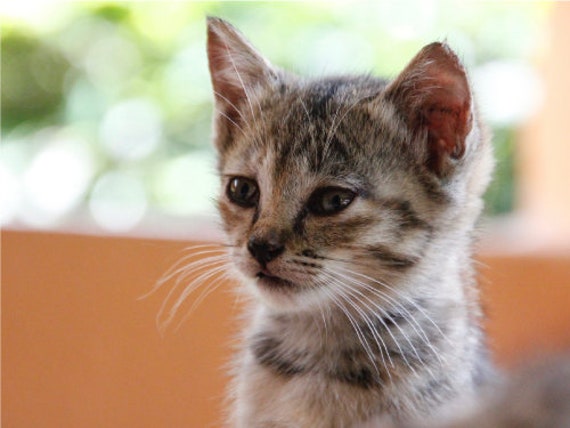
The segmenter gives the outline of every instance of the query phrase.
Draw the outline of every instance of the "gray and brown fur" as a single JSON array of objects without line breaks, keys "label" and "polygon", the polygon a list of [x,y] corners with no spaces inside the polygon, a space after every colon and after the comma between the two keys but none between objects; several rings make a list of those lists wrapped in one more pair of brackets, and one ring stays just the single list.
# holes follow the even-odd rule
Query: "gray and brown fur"
[{"label": "gray and brown fur", "polygon": [[[481,313],[471,256],[475,225],[483,206],[481,197],[488,183],[493,163],[488,135],[479,120],[463,65],[445,43],[427,45],[392,83],[369,76],[343,76],[307,79],[279,70],[262,57],[236,29],[222,19],[208,19],[208,55],[215,97],[214,143],[218,151],[222,190],[218,202],[231,258],[242,283],[255,299],[236,364],[229,424],[236,427],[359,427],[387,416],[397,421],[410,421],[437,413],[442,407],[471,395],[485,378],[488,368],[483,334],[480,327]],[[241,196],[253,195],[251,203],[239,205],[231,188],[234,179]],[[332,203],[336,211],[319,212]]]}]

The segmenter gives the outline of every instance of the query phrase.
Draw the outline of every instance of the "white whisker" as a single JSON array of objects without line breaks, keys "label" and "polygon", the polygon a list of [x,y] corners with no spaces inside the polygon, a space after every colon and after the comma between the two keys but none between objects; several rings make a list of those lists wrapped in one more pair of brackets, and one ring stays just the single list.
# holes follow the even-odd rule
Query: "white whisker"
[{"label": "white whisker", "polygon": [[[220,251],[204,251],[200,252],[197,252],[183,258],[160,278],[157,282],[158,287],[171,280],[176,277],[180,278],[182,274],[190,273],[204,266],[207,266],[209,263],[221,260],[227,260],[228,256],[225,254],[220,254]],[[210,254],[219,254],[221,255],[204,257]],[[188,263],[188,261],[196,258],[199,258],[191,263]]]},{"label": "white whisker", "polygon": [[[350,283],[344,282],[345,287],[366,308],[382,325],[396,346],[406,365],[412,372],[417,373],[415,369],[407,357],[398,340],[392,332],[384,320],[384,318],[391,320],[394,325],[407,342],[418,360],[423,363],[423,359],[418,352],[415,346],[409,338],[405,331],[395,322],[387,311],[359,290],[351,285],[349,284],[360,285],[366,285],[361,283],[355,282],[349,277],[343,276],[344,280]],[[392,366],[395,366],[391,359],[389,351],[385,344],[384,344],[389,359]],[[337,271],[335,274],[340,275]],[[385,342],[380,338],[383,343]],[[376,313],[377,311],[381,314]]]},{"label": "white whisker", "polygon": [[[368,327],[369,328],[378,347],[382,360],[387,372],[389,371],[384,355],[384,351],[389,361],[390,366],[394,367],[394,363],[391,358],[389,351],[386,344],[381,336],[377,331],[367,314],[358,307],[354,307],[359,313],[363,318]],[[346,293],[354,298],[354,291],[351,287],[347,287],[347,284],[343,282],[340,282],[338,278],[325,271],[322,273],[328,278],[334,281],[340,286],[338,291],[341,293]],[[356,297],[360,303],[364,303],[357,297]],[[375,314],[371,311],[372,315]]]},{"label": "white whisker", "polygon": [[[338,298],[334,291],[329,291],[327,287],[330,283],[323,283],[322,289],[327,296],[341,311],[347,318],[352,327],[356,334],[358,339],[362,346],[369,360],[378,373],[376,363],[373,352],[360,327],[356,321],[348,310]],[[348,302],[345,298],[344,301]]]},{"label": "white whisker", "polygon": [[[181,258],[158,279],[151,290],[136,299],[139,300],[144,300],[158,291],[166,283],[183,272],[193,268],[192,264],[187,263],[189,260],[211,254],[226,254],[226,250],[224,248],[220,248],[220,244],[196,244],[198,245],[191,246],[184,249],[184,252],[189,252],[189,254]],[[210,258],[206,258],[203,260],[207,260]],[[195,251],[197,250],[203,250],[201,251]]]},{"label": "white whisker", "polygon": [[170,324],[178,312],[179,308],[186,300],[191,293],[196,290],[199,286],[204,284],[214,276],[227,269],[225,261],[222,261],[217,263],[224,263],[220,266],[216,266],[212,265],[213,269],[207,271],[198,276],[188,283],[183,291],[171,306],[165,319],[161,321],[168,305],[168,304],[172,299],[173,295],[179,285],[178,281],[176,286],[171,289],[159,310],[157,317],[157,321],[159,325],[164,327]]},{"label": "white whisker", "polygon": [[[222,99],[237,112],[240,117],[242,121],[246,121],[244,116],[235,104],[229,100],[229,99],[219,92],[214,90],[214,94],[218,97]],[[232,119],[232,123],[236,124],[234,123]],[[229,119],[227,116],[225,117]]]},{"label": "white whisker", "polygon": [[[185,323],[194,311],[209,295],[215,291],[228,280],[227,272],[223,272],[214,282],[210,282],[204,290],[200,294],[192,304],[192,305],[177,325],[174,330],[175,332],[179,330],[181,326]],[[221,271],[216,271],[213,276],[219,273]],[[211,277],[207,278],[210,279]]]},{"label": "white whisker", "polygon": [[230,122],[231,122],[233,126],[239,130],[244,136],[245,134],[245,133],[242,127],[235,122],[232,118],[225,113],[218,109],[215,109],[216,111]]},{"label": "white whisker", "polygon": [[[152,290],[140,298],[146,298],[172,281],[173,285],[169,289],[160,307],[156,317],[157,327],[162,334],[168,325],[170,325],[179,312],[181,306],[196,289],[203,285],[207,286],[193,303],[190,309],[182,322],[186,320],[188,316],[208,295],[222,284],[223,275],[219,277],[228,268],[229,258],[226,246],[219,244],[199,244],[188,247],[184,250],[187,254],[171,267],[156,283]],[[176,295],[184,283],[184,287],[176,297]],[[217,276],[215,282],[210,281]]]},{"label": "white whisker", "polygon": [[[414,331],[422,340],[441,364],[443,361],[439,351],[434,347],[421,324],[416,319],[408,310],[404,305],[394,298],[362,281],[352,279],[353,281],[357,281],[359,285],[363,287],[381,299],[393,308],[407,320]],[[386,287],[387,288],[385,284],[366,275],[344,268],[339,268],[350,275],[361,276],[368,280]],[[406,300],[420,311],[420,307],[409,298],[393,288],[388,288],[401,298]],[[407,341],[413,348],[415,354],[422,362],[423,360],[419,355],[417,351],[401,328],[395,321],[394,323],[401,332]],[[422,314],[433,323],[434,323],[425,312],[426,311],[421,310]],[[443,335],[440,329],[437,330]]]},{"label": "white whisker", "polygon": [[[344,268],[347,273],[358,276],[381,286],[392,292],[412,306],[420,312],[426,319],[438,332],[444,340],[451,344],[451,343],[447,337],[443,332],[439,326],[426,311],[411,298],[387,283],[371,277],[367,275]],[[415,319],[404,306],[400,305],[402,309],[412,318],[410,319]],[[387,298],[395,300],[387,295],[383,295]],[[419,324],[415,321],[416,325],[420,328]],[[425,332],[423,334],[425,337]]]}]

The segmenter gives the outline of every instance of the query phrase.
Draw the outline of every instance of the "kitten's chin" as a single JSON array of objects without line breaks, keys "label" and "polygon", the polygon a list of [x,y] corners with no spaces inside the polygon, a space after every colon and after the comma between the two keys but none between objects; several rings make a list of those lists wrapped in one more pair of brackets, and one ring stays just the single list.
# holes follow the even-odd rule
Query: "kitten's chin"
[{"label": "kitten's chin", "polygon": [[275,312],[297,312],[309,309],[311,305],[309,303],[312,299],[309,298],[310,291],[289,280],[259,272],[255,277],[250,279],[250,287],[253,291],[257,299],[262,305]]},{"label": "kitten's chin", "polygon": [[288,280],[262,272],[259,272],[256,276],[256,284],[258,287],[267,289],[272,291],[289,293],[294,292],[297,287],[294,283]]}]

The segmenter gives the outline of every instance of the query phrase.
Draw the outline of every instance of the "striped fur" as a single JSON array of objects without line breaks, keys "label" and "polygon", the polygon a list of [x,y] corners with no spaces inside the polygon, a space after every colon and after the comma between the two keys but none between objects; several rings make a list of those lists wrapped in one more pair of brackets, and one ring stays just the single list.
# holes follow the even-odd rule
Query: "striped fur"
[{"label": "striped fur", "polygon": [[487,369],[486,350],[480,325],[481,313],[471,257],[474,228],[482,208],[481,196],[489,180],[493,162],[488,135],[479,121],[463,67],[446,44],[433,44],[423,49],[393,83],[369,76],[343,76],[313,79],[299,78],[270,65],[229,23],[212,17],[208,22],[208,52],[216,103],[214,129],[222,191],[218,203],[236,273],[255,299],[236,362],[229,425],[237,427],[357,427],[386,416],[403,422],[428,417],[446,406],[473,393]]}]

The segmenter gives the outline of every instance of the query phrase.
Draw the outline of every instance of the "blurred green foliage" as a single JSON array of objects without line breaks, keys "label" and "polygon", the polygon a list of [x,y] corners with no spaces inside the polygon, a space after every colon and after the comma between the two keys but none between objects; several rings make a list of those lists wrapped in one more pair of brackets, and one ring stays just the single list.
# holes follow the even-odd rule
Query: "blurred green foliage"
[{"label": "blurred green foliage", "polygon": [[2,36],[2,85],[3,129],[9,130],[22,123],[29,122],[37,122],[39,126],[45,119],[51,118],[52,123],[58,121],[57,114],[64,101],[64,81],[65,75],[70,65],[58,50],[36,38],[21,32],[10,31]]},{"label": "blurred green foliage", "polygon": [[493,141],[494,139],[495,155],[497,162],[493,178],[485,196],[487,213],[493,215],[509,212],[513,210],[515,199],[515,156],[516,134],[515,130],[511,128],[495,127]]},{"label": "blurred green foliage", "polygon": [[[59,213],[64,218],[89,202],[100,178],[110,171],[124,171],[141,181],[150,207],[180,215],[200,211],[210,200],[200,195],[205,183],[213,183],[210,166],[201,168],[195,159],[211,159],[210,136],[212,101],[205,51],[205,15],[223,16],[240,28],[271,61],[280,66],[309,75],[339,72],[370,72],[388,77],[394,76],[424,43],[445,38],[461,53],[469,69],[494,61],[528,61],[536,45],[541,19],[549,7],[539,3],[512,6],[490,2],[415,1],[383,2],[370,1],[350,3],[242,2],[95,2],[59,3],[44,11],[29,11],[33,19],[7,13],[2,14],[2,113],[3,167],[16,177],[23,177],[38,152],[54,142],[54,138],[37,138],[50,129],[51,135],[70,134],[81,143],[87,154],[92,171],[76,203],[66,212]],[[498,164],[497,177],[487,197],[492,215],[512,211],[515,182],[513,173],[514,131],[518,122],[495,124],[495,141]],[[140,147],[133,147],[140,138],[147,142]],[[196,152],[199,158],[187,157]],[[211,176],[201,179],[198,173]]]}]

